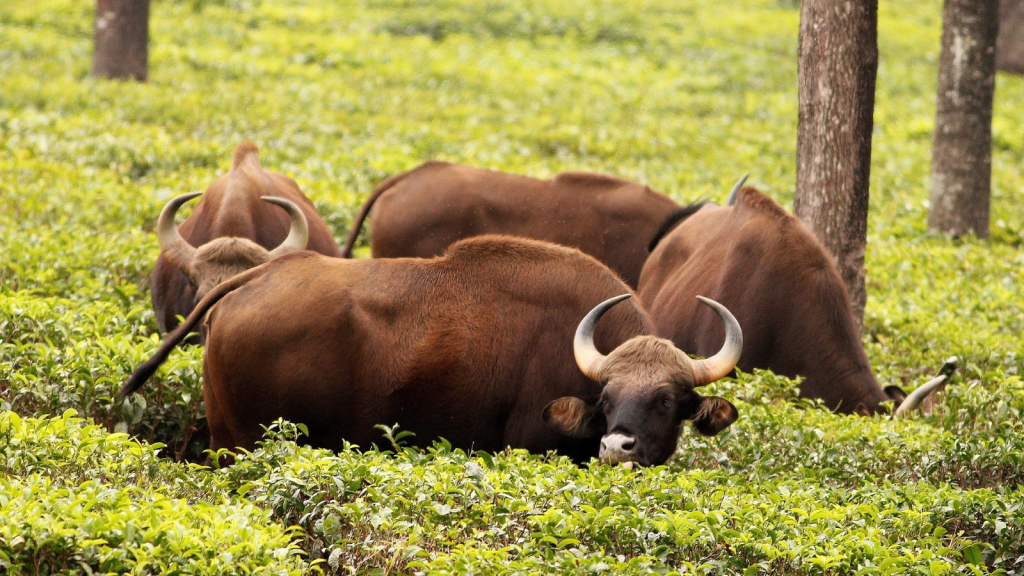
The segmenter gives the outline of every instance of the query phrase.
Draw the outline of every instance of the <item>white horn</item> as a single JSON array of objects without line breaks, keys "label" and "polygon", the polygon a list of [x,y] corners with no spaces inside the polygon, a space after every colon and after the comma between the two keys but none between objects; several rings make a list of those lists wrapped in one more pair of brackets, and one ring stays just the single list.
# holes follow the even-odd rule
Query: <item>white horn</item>
[{"label": "white horn", "polygon": [[274,258],[290,252],[305,250],[308,242],[308,223],[301,209],[291,201],[279,197],[265,196],[260,199],[284,208],[289,214],[291,224],[289,234],[282,243],[270,252],[270,256]]},{"label": "white horn", "polygon": [[573,344],[574,355],[581,372],[592,380],[599,381],[599,376],[600,369],[606,357],[598,351],[594,342],[594,334],[598,320],[609,309],[616,304],[631,297],[631,294],[624,294],[609,299],[597,305],[583,318],[576,331]]},{"label": "white horn", "polygon": [[893,414],[893,418],[900,418],[907,417],[909,413],[920,406],[929,395],[942,389],[956,369],[958,361],[958,357],[949,357],[940,369],[940,374],[936,377],[915,389],[911,394],[907,396]]},{"label": "white horn", "polygon": [[180,235],[174,222],[176,213],[181,206],[188,201],[202,194],[202,192],[194,192],[179,196],[169,201],[162,210],[157,223],[157,234],[161,251],[168,260],[187,275],[191,275],[191,266],[197,249],[192,246]]},{"label": "white horn", "polygon": [[697,299],[712,308],[721,318],[725,326],[726,337],[723,345],[719,352],[712,357],[694,362],[694,386],[702,386],[718,380],[727,375],[736,365],[741,355],[743,343],[742,329],[733,315],[726,307],[715,301],[698,295]]},{"label": "white horn", "polygon": [[727,206],[733,206],[735,203],[737,198],[738,192],[741,188],[749,176],[749,172],[741,177],[735,184],[730,193],[727,202]]}]

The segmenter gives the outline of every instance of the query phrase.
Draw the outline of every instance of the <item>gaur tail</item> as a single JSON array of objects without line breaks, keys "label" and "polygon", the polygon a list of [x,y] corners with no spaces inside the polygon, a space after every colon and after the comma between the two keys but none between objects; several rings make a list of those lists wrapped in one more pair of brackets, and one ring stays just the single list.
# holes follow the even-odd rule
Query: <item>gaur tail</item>
[{"label": "gaur tail", "polygon": [[357,238],[365,220],[378,198],[407,176],[409,172],[402,173],[390,176],[375,188],[362,207],[348,235],[345,243],[342,249],[342,258],[352,258],[352,251]]},{"label": "gaur tail", "polygon": [[205,315],[219,300],[231,292],[243,286],[264,273],[268,262],[231,278],[218,285],[207,294],[197,305],[185,321],[165,337],[155,354],[137,367],[124,383],[119,392],[119,400],[135,392],[155,373],[158,368],[169,356],[172,350],[186,338]]}]

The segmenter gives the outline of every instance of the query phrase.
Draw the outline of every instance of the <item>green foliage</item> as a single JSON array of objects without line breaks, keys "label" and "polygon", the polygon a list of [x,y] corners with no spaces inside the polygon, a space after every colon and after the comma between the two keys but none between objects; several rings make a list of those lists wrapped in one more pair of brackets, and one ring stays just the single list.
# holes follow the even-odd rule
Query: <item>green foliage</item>
[{"label": "green foliage", "polygon": [[[756,0],[730,5],[705,1],[419,0],[163,0],[153,3],[150,82],[106,82],[89,77],[93,3],[64,0],[8,0],[0,5],[0,409],[29,416],[79,411],[95,424],[64,417],[37,420],[0,412],[0,563],[23,573],[103,571],[182,572],[475,573],[702,573],[1024,574],[1020,484],[1024,483],[1024,137],[1024,79],[1000,74],[993,122],[993,238],[952,240],[924,233],[941,2],[883,1],[879,16],[880,62],[872,165],[865,344],[879,381],[912,389],[952,354],[964,362],[934,416],[910,421],[838,416],[797,398],[795,382],[759,371],[711,387],[736,403],[742,417],[726,433],[708,440],[686,430],[669,465],[636,473],[515,452],[466,455],[441,443],[424,452],[403,446],[402,424],[383,428],[382,452],[345,450],[335,455],[294,446],[302,428],[280,422],[263,448],[216,472],[172,461],[202,459],[208,436],[200,384],[202,349],[180,348],[139,394],[122,404],[114,396],[125,376],[158,346],[147,280],[158,250],[152,229],[162,204],[179,193],[205,189],[228,165],[232,147],[244,138],[258,143],[264,166],[295,178],[341,240],[367,193],[384,177],[434,158],[541,176],[564,170],[596,170],[643,181],[683,202],[703,198],[722,201],[735,177],[750,170],[753,182],[784,204],[792,200],[796,130],[796,36],[799,15],[788,0]],[[293,544],[308,552],[309,565],[292,555]],[[116,430],[156,444],[138,444]]]},{"label": "green foliage", "polygon": [[240,455],[234,466],[221,471],[228,486],[270,510],[282,523],[299,525],[306,536],[304,547],[312,556],[324,558],[331,569],[384,567],[403,571],[441,573],[517,573],[551,568],[580,574],[603,570],[619,573],[685,571],[730,573],[747,569],[792,573],[936,574],[971,570],[966,564],[1013,569],[1024,551],[1024,493],[1019,489],[965,490],[946,484],[865,478],[833,483],[827,471],[752,473],[739,469],[688,470],[675,464],[635,472],[596,464],[581,469],[562,457],[539,458],[520,451],[468,456],[441,443],[423,452],[407,449],[394,453],[343,451],[337,454],[299,447],[288,441],[299,436],[293,427],[279,424],[258,451]]},{"label": "green foliage", "polygon": [[201,348],[193,347],[179,351],[147,384],[145,393],[118,402],[117,391],[132,369],[154,352],[160,340],[151,332],[152,312],[148,303],[141,302],[126,308],[124,301],[83,303],[55,297],[40,297],[8,292],[0,294],[0,409],[13,410],[25,414],[58,414],[69,408],[81,411],[112,430],[130,431],[142,439],[167,443],[178,458],[200,459],[208,439],[201,387]]},{"label": "green foliage", "polygon": [[300,575],[309,568],[299,557],[290,531],[268,520],[268,513],[250,503],[233,501],[210,494],[190,476],[198,471],[158,458],[159,445],[141,445],[122,434],[109,434],[97,425],[88,425],[70,413],[54,419],[22,419],[12,412],[1,412],[0,417],[0,567],[6,574],[79,574],[83,573],[186,574],[244,573],[267,575]]}]

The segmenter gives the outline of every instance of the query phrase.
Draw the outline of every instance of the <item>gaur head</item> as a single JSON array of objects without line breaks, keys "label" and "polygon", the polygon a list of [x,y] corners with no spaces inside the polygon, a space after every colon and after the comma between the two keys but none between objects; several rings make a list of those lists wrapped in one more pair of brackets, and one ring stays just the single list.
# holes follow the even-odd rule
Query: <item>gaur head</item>
[{"label": "gaur head", "polygon": [[284,208],[289,214],[291,223],[289,234],[279,246],[269,251],[250,239],[237,237],[218,237],[198,247],[191,246],[179,233],[174,223],[175,214],[182,204],[203,193],[195,192],[172,199],[163,209],[158,220],[157,233],[161,249],[166,258],[187,276],[196,292],[196,301],[200,300],[210,289],[229,278],[284,254],[305,249],[309,235],[307,221],[301,209],[291,201],[279,197],[265,196],[260,199]]},{"label": "gaur head", "polygon": [[701,301],[716,311],[725,324],[726,340],[721,350],[711,358],[694,361],[669,340],[648,335],[633,337],[605,356],[594,345],[594,331],[599,318],[614,305],[631,296],[627,294],[612,298],[596,306],[579,324],[574,341],[575,358],[582,372],[603,386],[599,398],[590,401],[570,396],[559,398],[545,408],[543,416],[547,423],[566,435],[579,438],[601,437],[599,457],[603,463],[635,462],[641,465],[655,465],[663,463],[675,452],[681,427],[689,419],[699,433],[709,436],[717,434],[736,420],[738,413],[734,405],[721,397],[700,395],[695,389],[728,375],[738,361],[742,348],[742,331],[736,319],[724,306],[712,300],[698,296]]}]

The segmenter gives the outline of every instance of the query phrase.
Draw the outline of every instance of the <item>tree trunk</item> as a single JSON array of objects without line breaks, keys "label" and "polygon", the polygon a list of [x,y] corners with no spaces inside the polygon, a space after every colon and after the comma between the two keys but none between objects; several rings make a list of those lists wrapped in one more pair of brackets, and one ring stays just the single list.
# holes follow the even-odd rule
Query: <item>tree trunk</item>
[{"label": "tree trunk", "polygon": [[999,31],[996,44],[996,69],[1024,75],[1024,0],[1002,0],[1000,4],[999,21]]},{"label": "tree trunk", "polygon": [[933,140],[931,189],[928,225],[930,230],[959,236],[972,232],[983,238],[989,235],[990,184],[991,168],[991,127],[995,81],[995,44],[998,28],[998,0],[946,0],[944,5],[942,41],[938,79],[936,125]]},{"label": "tree trunk", "polygon": [[95,16],[94,35],[94,49],[92,75],[100,77],[122,79],[133,78],[140,81],[146,81],[148,73],[148,25],[150,0],[97,0]]},{"label": "tree trunk", "polygon": [[849,293],[858,326],[862,321],[866,299],[864,261],[866,240],[874,98],[878,59],[877,38],[877,0],[803,0],[801,8],[798,69],[799,113],[796,186],[794,211],[815,233],[834,256]]}]

